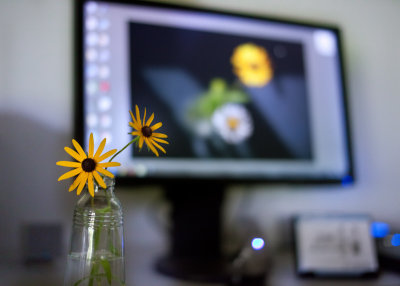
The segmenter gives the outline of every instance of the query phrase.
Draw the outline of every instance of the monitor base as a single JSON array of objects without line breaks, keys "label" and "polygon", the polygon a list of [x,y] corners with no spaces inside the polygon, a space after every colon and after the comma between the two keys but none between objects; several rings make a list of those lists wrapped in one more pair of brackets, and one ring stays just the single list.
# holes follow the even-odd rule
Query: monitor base
[{"label": "monitor base", "polygon": [[171,206],[170,220],[171,224],[169,231],[169,248],[167,254],[156,262],[156,270],[165,275],[186,280],[201,282],[222,282],[226,281],[228,264],[224,259],[221,248],[221,231],[222,227],[221,216],[225,186],[224,184],[210,183],[192,180],[186,182],[180,181],[164,186],[165,190],[165,195]]}]

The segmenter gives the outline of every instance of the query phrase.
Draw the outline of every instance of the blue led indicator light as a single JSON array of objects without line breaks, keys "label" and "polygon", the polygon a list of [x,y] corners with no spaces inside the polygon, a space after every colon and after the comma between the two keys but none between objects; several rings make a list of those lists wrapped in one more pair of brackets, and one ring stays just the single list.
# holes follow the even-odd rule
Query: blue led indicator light
[{"label": "blue led indicator light", "polygon": [[259,250],[263,248],[265,244],[263,239],[261,238],[254,238],[252,241],[252,248],[255,250]]},{"label": "blue led indicator light", "polygon": [[400,234],[394,234],[392,237],[391,242],[393,247],[394,246],[400,246]]},{"label": "blue led indicator light", "polygon": [[342,184],[342,186],[346,186],[352,183],[353,183],[353,177],[349,175],[348,175],[344,177],[343,177],[341,182]]},{"label": "blue led indicator light", "polygon": [[375,238],[382,238],[388,235],[389,233],[389,226],[387,223],[381,222],[373,222],[371,225],[371,235]]}]

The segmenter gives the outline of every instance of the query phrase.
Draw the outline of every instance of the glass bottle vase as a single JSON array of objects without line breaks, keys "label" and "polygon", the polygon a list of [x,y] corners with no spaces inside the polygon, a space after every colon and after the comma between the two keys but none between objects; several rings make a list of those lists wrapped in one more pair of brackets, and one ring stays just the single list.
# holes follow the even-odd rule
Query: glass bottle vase
[{"label": "glass bottle vase", "polygon": [[93,198],[89,193],[86,186],[83,190],[84,194],[78,201],[74,210],[70,249],[68,257],[66,273],[65,272],[64,286],[118,286],[125,285],[124,239],[123,232],[123,218],[121,205],[114,193],[115,180],[107,177],[103,177],[106,187],[105,189],[95,184]]}]

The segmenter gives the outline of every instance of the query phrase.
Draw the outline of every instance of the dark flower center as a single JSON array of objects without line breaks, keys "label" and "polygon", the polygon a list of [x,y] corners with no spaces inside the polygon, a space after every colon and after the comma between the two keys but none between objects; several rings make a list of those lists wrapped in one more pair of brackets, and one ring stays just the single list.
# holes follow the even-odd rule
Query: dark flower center
[{"label": "dark flower center", "polygon": [[143,126],[141,131],[142,131],[143,136],[148,137],[150,137],[152,134],[152,130],[151,128],[147,126]]},{"label": "dark flower center", "polygon": [[90,172],[94,171],[96,167],[96,163],[93,159],[89,158],[87,158],[82,161],[82,169],[86,172]]}]

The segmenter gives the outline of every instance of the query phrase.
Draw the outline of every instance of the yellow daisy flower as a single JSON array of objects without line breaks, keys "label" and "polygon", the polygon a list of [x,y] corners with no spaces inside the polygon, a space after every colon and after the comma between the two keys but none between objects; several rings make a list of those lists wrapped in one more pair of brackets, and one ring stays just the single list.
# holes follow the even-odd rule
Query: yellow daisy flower
[{"label": "yellow daisy flower", "polygon": [[273,75],[273,71],[269,55],[265,49],[252,43],[246,43],[236,47],[231,58],[231,62],[233,66],[233,71],[245,85],[253,87],[261,87],[265,85],[272,79]]},{"label": "yellow daisy flower", "polygon": [[60,166],[76,168],[59,177],[58,181],[70,178],[74,176],[78,175],[74,182],[72,184],[69,189],[70,192],[77,188],[77,194],[79,196],[87,181],[90,195],[94,197],[94,178],[102,188],[107,188],[99,173],[112,178],[115,176],[104,168],[120,166],[120,163],[114,162],[99,163],[112,155],[118,150],[114,149],[109,151],[101,155],[106,143],[106,139],[102,140],[96,152],[94,154],[94,144],[93,135],[91,132],[89,140],[89,150],[87,155],[77,141],[73,139],[72,142],[76,150],[66,147],[63,149],[78,162],[62,161],[58,161],[56,164]]},{"label": "yellow daisy flower", "polygon": [[157,143],[170,144],[165,140],[160,138],[167,138],[167,134],[157,133],[153,132],[158,129],[162,126],[162,123],[160,122],[150,126],[154,118],[154,113],[149,117],[146,122],[146,108],[144,112],[143,121],[140,117],[140,112],[138,106],[135,106],[136,112],[136,118],[131,111],[129,111],[133,121],[128,124],[136,131],[130,132],[134,136],[139,136],[139,146],[140,150],[143,146],[144,141],[146,144],[156,156],[160,156],[156,148],[160,149],[164,153],[166,153],[165,149]]}]

